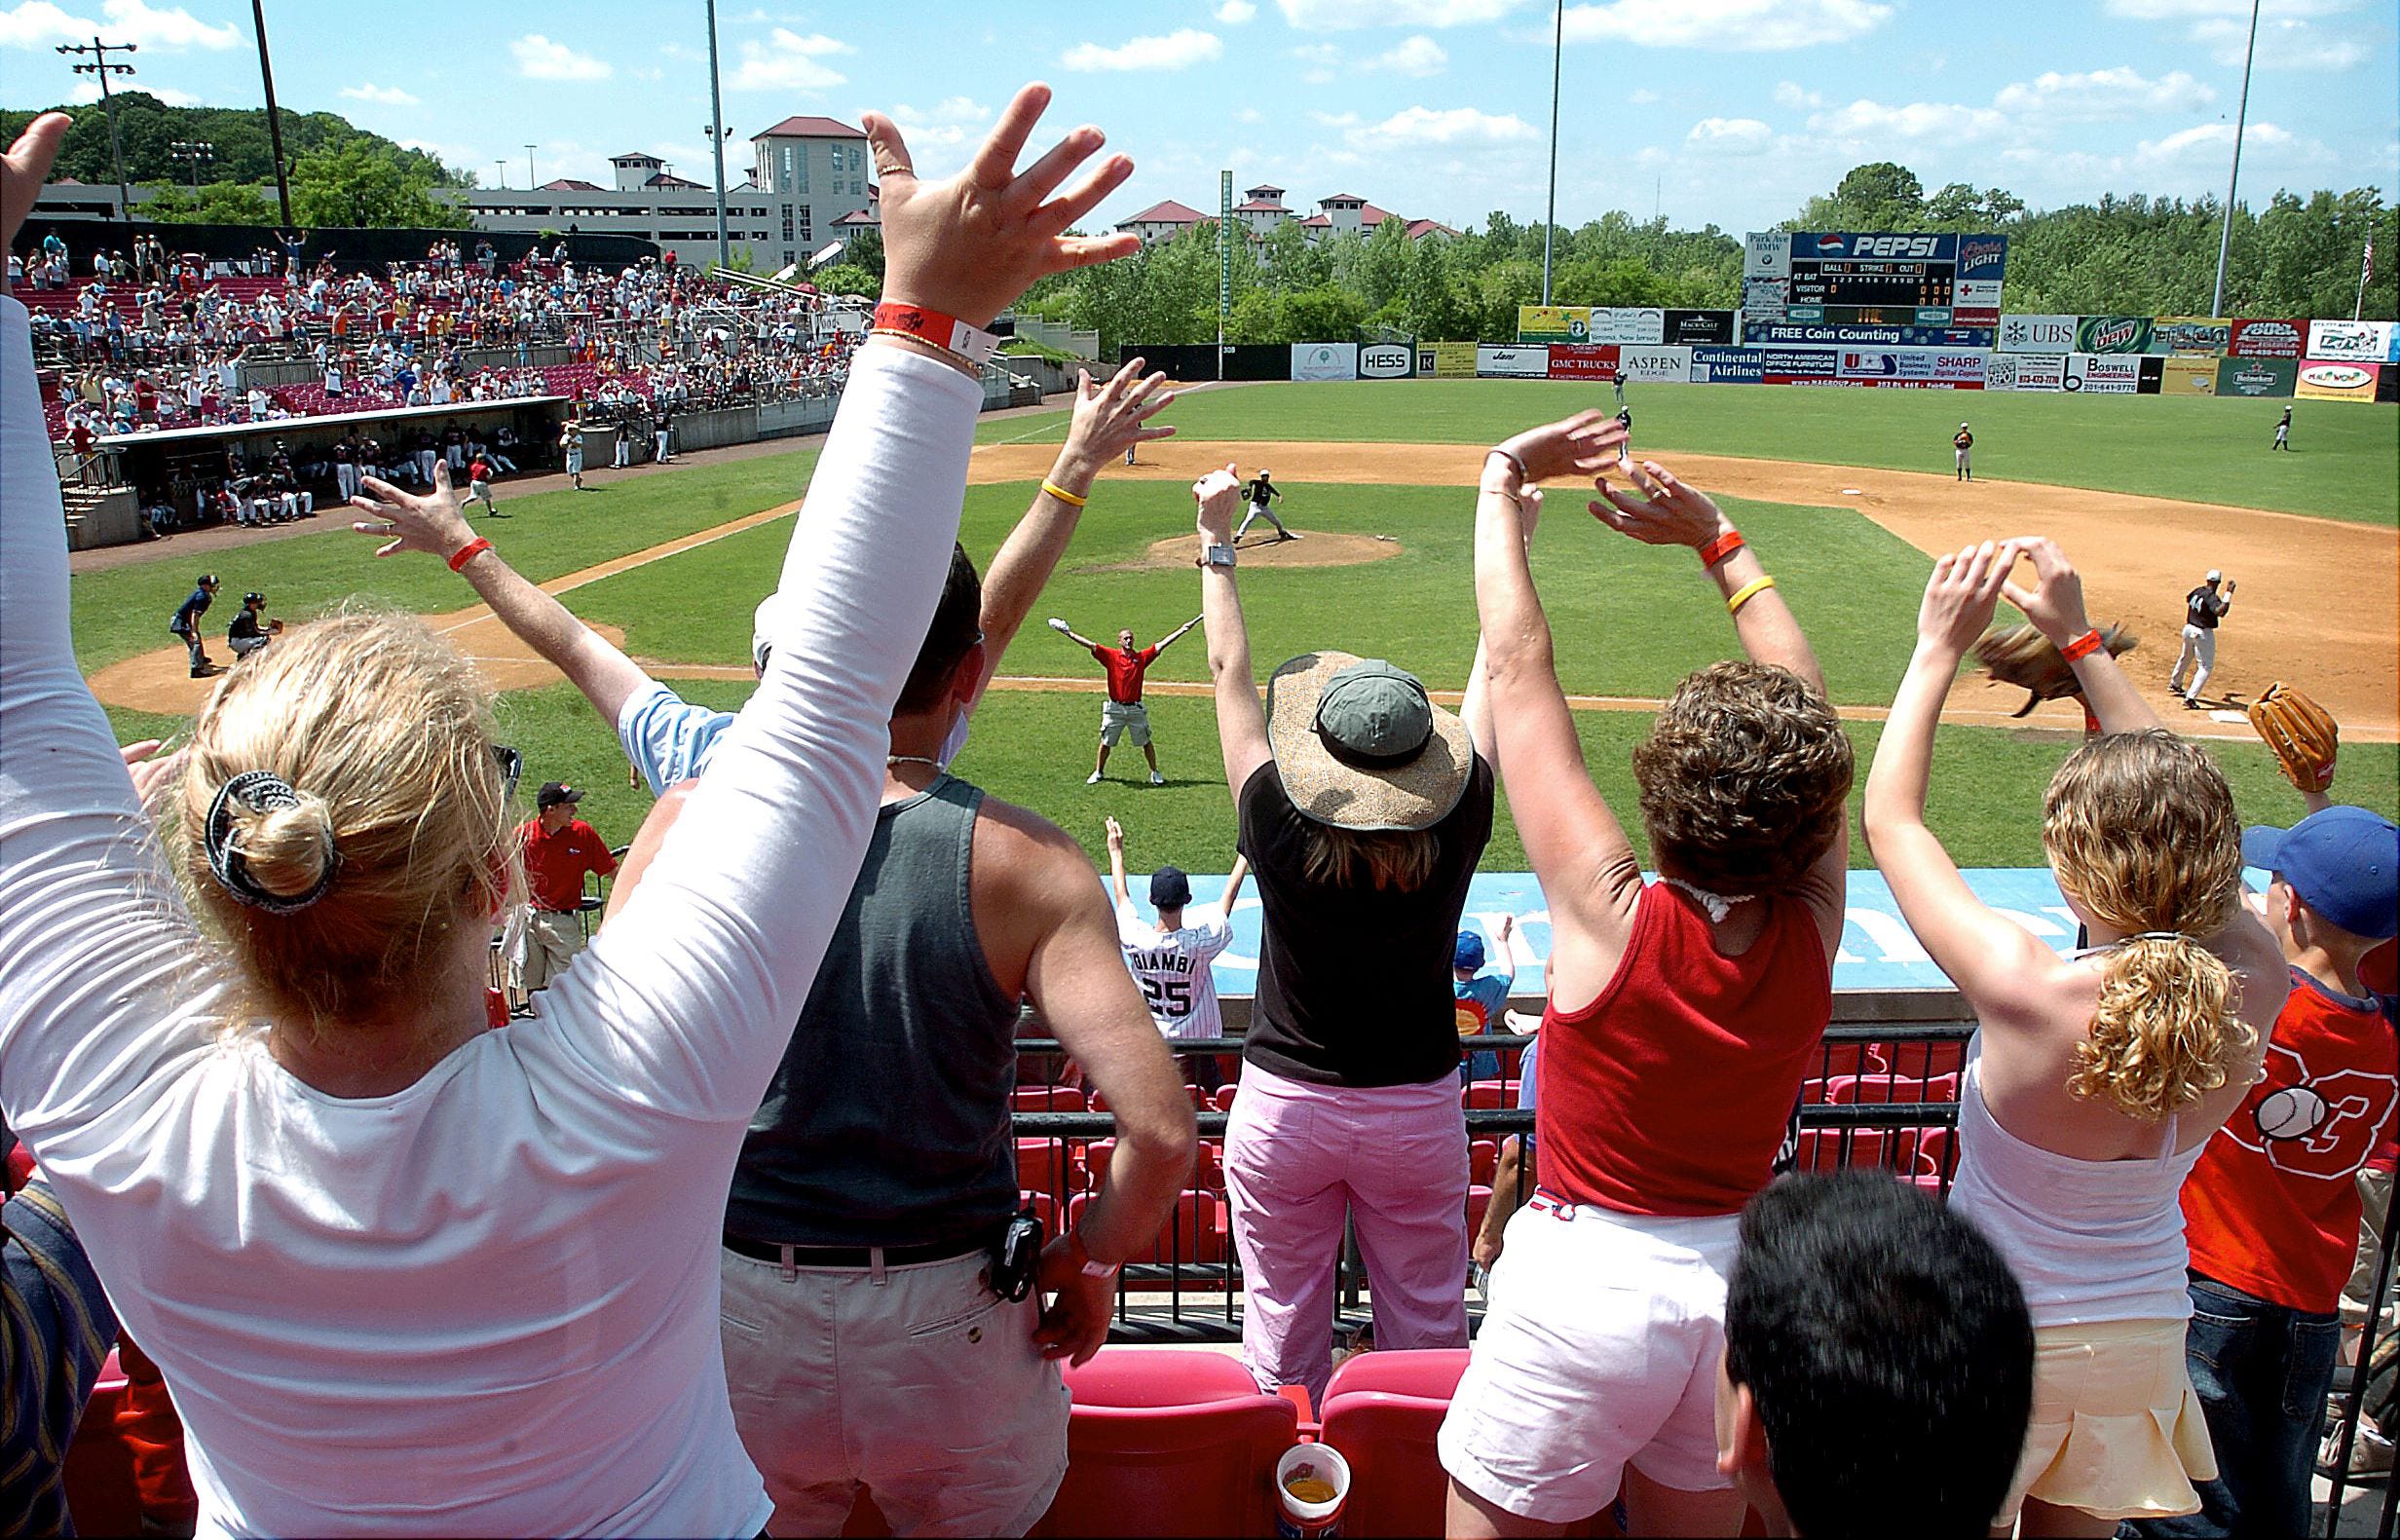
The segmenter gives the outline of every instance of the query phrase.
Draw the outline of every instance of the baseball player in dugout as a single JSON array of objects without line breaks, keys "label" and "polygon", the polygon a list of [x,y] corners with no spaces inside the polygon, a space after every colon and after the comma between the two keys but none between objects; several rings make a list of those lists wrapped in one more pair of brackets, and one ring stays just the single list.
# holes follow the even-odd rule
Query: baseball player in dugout
[{"label": "baseball player in dugout", "polygon": [[[2187,621],[2182,630],[2182,649],[2170,675],[2169,692],[2181,697],[2188,709],[2202,709],[2207,683],[2214,669],[2216,657],[2216,632],[2232,600],[2235,583],[2214,569],[2207,573],[2203,583],[2187,594]],[[2183,682],[2190,673],[2189,687]]]}]

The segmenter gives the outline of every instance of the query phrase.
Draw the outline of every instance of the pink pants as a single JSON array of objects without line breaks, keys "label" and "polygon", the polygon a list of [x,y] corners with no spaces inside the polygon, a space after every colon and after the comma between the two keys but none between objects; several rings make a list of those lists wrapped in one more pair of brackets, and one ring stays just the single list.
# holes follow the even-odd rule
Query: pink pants
[{"label": "pink pants", "polygon": [[1299,1383],[1321,1404],[1331,1372],[1331,1332],[1345,1210],[1353,1216],[1369,1283],[1377,1347],[1401,1350],[1467,1345],[1465,1208],[1470,1163],[1456,1077],[1426,1084],[1363,1088],[1314,1085],[1246,1066],[1228,1122],[1225,1168],[1234,1238],[1244,1274],[1244,1362],[1263,1390]]}]

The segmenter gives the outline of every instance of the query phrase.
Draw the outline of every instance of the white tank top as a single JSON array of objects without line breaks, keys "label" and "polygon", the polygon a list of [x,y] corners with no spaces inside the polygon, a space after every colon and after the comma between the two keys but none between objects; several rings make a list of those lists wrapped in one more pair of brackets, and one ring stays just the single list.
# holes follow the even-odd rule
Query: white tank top
[{"label": "white tank top", "polygon": [[2186,1276],[2188,1257],[2178,1193],[2207,1142],[2177,1154],[2175,1117],[2163,1121],[2159,1155],[2146,1159],[2088,1161],[2043,1149],[2012,1135],[1991,1116],[1979,1091],[1979,1034],[1970,1049],[1962,1083],[1959,1130],[1961,1160],[1949,1199],[1951,1207],[1981,1226],[2019,1279],[2035,1328],[2130,1320],[2188,1320],[2192,1309]]}]

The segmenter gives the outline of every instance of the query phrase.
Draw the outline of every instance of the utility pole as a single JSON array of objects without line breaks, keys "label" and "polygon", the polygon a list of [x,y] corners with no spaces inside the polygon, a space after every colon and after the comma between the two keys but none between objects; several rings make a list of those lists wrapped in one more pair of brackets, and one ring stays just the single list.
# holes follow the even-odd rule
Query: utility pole
[{"label": "utility pole", "polygon": [[196,199],[199,192],[201,168],[214,161],[214,145],[208,141],[176,140],[171,142],[169,151],[170,159],[189,164],[191,168],[192,186]]},{"label": "utility pole", "polygon": [[715,169],[716,214],[719,269],[730,268],[730,240],[728,230],[727,184],[723,145],[728,134],[723,123],[719,63],[719,50],[715,0],[707,0],[706,10],[712,116],[709,131]]},{"label": "utility pole", "polygon": [[1543,250],[1542,304],[1548,308],[1552,299],[1552,272],[1557,153],[1557,130],[1559,111],[1560,67],[1562,53],[1564,0],[1557,0],[1555,27],[1553,110],[1551,120],[1549,175]]},{"label": "utility pole", "polygon": [[280,121],[272,74],[270,50],[263,10],[263,0],[252,0],[255,34],[259,56],[272,159],[281,226],[287,230],[296,230],[290,199],[284,152],[281,135]]},{"label": "utility pole", "polygon": [[129,231],[131,224],[131,199],[122,157],[121,142],[109,83],[111,74],[130,76],[136,72],[131,63],[111,63],[107,56],[112,53],[131,54],[137,52],[137,44],[111,45],[95,36],[90,45],[56,45],[56,52],[63,56],[90,56],[90,61],[72,65],[73,73],[96,76],[109,134],[113,163],[120,195],[120,218]]},{"label": "utility pole", "polygon": [[2224,315],[2223,299],[2241,147],[2246,124],[2246,111],[2261,0],[2253,0],[2244,62],[2244,68],[2228,193],[2222,225],[2219,260],[2209,317]]}]

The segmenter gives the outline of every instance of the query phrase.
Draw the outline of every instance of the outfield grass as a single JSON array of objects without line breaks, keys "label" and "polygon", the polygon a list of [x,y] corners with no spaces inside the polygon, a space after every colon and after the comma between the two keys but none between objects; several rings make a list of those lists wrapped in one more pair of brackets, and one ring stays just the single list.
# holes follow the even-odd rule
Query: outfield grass
[{"label": "outfield grass", "polygon": [[[1286,512],[1308,529],[1397,536],[1401,556],[1350,567],[1246,570],[1241,587],[1256,658],[1262,673],[1284,658],[1324,646],[1397,660],[1439,688],[1463,689],[1475,647],[1471,494],[1446,488],[1327,485],[1294,492]],[[1733,641],[1719,596],[1683,550],[1641,545],[1562,506],[1546,522],[1536,552],[1537,574],[1556,632],[1560,675],[1579,693],[1663,696],[1689,670],[1726,655]],[[1843,703],[1888,704],[1913,649],[1915,612],[1931,563],[1920,551],[1854,511],[1727,500],[1728,507],[1779,575],[1779,587],[1819,646],[1832,695]],[[1097,675],[1096,664],[1041,627],[1042,617],[1062,616],[1086,635],[1106,639],[1130,625],[1146,644],[1198,614],[1198,578],[1188,566],[1133,572],[1101,570],[1139,559],[1153,541],[1190,530],[1189,492],[1167,482],[1106,483],[1086,511],[1071,550],[1003,664],[1010,675]],[[748,659],[752,605],[772,586],[791,526],[781,520],[587,586],[567,600],[585,619],[621,625],[635,655],[677,661],[733,663]],[[985,567],[1034,490],[1030,484],[969,488],[961,539]],[[1153,679],[1205,681],[1204,644],[1196,632],[1160,658]]]},{"label": "outfield grass", "polygon": [[[1149,707],[1167,786],[1148,787],[1139,750],[1121,749],[1111,756],[1110,780],[1086,787],[1098,721],[1098,697],[998,691],[986,698],[956,770],[998,796],[1037,810],[1061,824],[1105,866],[1104,817],[1114,815],[1127,829],[1132,861],[1143,871],[1166,862],[1205,874],[1229,868],[1235,825],[1230,796],[1222,781],[1212,704],[1201,697],[1154,697]],[[1929,809],[1932,826],[1964,866],[2041,866],[2040,808],[2044,786],[2073,744],[2062,734],[1944,726],[1938,732]],[[558,778],[586,788],[582,813],[613,845],[629,842],[653,802],[646,788],[631,788],[616,737],[572,688],[560,684],[502,697],[499,734],[526,754],[525,786]],[[1649,853],[1636,825],[1630,751],[1651,723],[1644,713],[1578,712],[1575,718],[1596,784],[1625,818],[1646,861]],[[2211,742],[2205,745],[2227,771],[2246,821],[2285,824],[2305,815],[2305,807],[2261,744]],[[2345,746],[2336,795],[2400,817],[2400,745]],[[1491,871],[1526,870],[1525,855],[1503,798],[1482,868]],[[753,688],[740,682],[691,682],[681,691],[690,700],[736,709]],[[112,709],[111,719],[124,741],[182,730],[181,722]],[[1855,723],[1847,726],[1858,755],[1852,822],[1881,727]],[[1854,839],[1853,866],[1871,865]]]},{"label": "outfield grass", "polygon": [[[1973,423],[1975,470],[1993,478],[2111,490],[2392,525],[2400,515],[2400,406],[2145,395],[2089,399],[2061,394],[1659,385],[1630,388],[1638,443],[1648,448],[1950,473],[1950,438],[1961,419]],[[1254,385],[1186,394],[1164,417],[1184,436],[1207,439],[1484,443],[1588,405],[1614,408],[1608,390],[1564,381],[1424,381]],[[1058,442],[1065,420],[1029,417],[984,423],[978,441]],[[2285,404],[2296,406],[2292,454],[2269,453],[2272,427]]]}]

